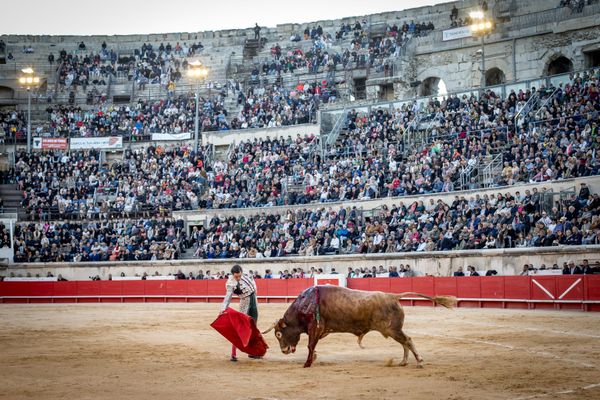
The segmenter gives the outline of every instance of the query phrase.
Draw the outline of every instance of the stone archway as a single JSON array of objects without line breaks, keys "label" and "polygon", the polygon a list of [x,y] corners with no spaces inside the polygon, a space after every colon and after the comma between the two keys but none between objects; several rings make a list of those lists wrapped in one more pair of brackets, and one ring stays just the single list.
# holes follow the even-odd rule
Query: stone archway
[{"label": "stone archway", "polygon": [[546,66],[544,73],[547,76],[568,73],[573,71],[573,64],[572,60],[561,54],[559,54],[550,59]]},{"label": "stone archway", "polygon": [[505,74],[500,68],[494,67],[495,68],[488,69],[485,73],[485,86],[493,86],[502,84],[506,83],[506,78]]},{"label": "stone archway", "polygon": [[429,77],[424,79],[421,84],[419,88],[419,96],[431,96],[444,95],[447,93],[446,89],[446,85],[442,78],[436,77]]},{"label": "stone archway", "polygon": [[14,91],[12,88],[5,86],[0,86],[0,100],[13,100],[14,98]]}]

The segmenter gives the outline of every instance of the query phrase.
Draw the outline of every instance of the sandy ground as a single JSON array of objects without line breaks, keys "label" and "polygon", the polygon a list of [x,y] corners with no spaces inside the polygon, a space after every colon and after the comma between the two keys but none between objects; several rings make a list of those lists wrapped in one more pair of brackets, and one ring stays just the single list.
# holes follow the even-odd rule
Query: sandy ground
[{"label": "sandy ground", "polygon": [[[0,305],[0,398],[19,399],[373,399],[505,399],[531,398],[566,399],[600,399],[600,314],[575,312],[460,309],[450,311],[425,307],[406,308],[405,332],[411,336],[425,360],[424,369],[417,369],[413,357],[407,367],[386,366],[386,361],[395,356],[396,366],[402,356],[402,346],[373,332],[364,338],[365,351],[359,348],[354,336],[344,334],[330,335],[317,345],[318,359],[311,369],[302,369],[307,352],[304,334],[296,354],[287,356],[282,354],[272,333],[266,335],[271,349],[264,360],[251,360],[242,356],[237,364],[228,361],[229,344],[208,326],[219,310],[216,304],[169,304],[36,305]],[[264,328],[281,315],[288,305],[260,305],[259,327]]]}]

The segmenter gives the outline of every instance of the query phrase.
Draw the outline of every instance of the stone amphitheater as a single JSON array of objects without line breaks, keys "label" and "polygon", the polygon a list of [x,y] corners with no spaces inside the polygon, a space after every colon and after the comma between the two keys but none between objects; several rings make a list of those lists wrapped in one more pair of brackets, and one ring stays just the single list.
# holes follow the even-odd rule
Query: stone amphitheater
[{"label": "stone amphitheater", "polygon": [[[253,72],[272,59],[271,47],[277,43],[284,53],[295,50],[310,51],[314,43],[300,36],[306,27],[321,26],[324,31],[333,34],[344,24],[352,25],[360,21],[368,39],[382,38],[389,26],[407,22],[432,23],[436,28],[426,35],[412,37],[399,54],[386,60],[386,71],[350,60],[346,66],[338,64],[334,71],[310,71],[305,66],[278,76],[260,74],[260,84],[276,84],[293,89],[300,83],[334,80],[339,93],[335,101],[321,106],[315,122],[270,129],[230,130],[223,132],[204,132],[202,144],[209,147],[212,160],[226,161],[232,145],[244,140],[313,134],[318,137],[320,148],[336,146],[340,133],[342,116],[351,109],[366,111],[379,107],[396,107],[437,96],[441,81],[448,94],[472,94],[484,88],[505,97],[512,91],[527,90],[549,84],[557,85],[569,81],[569,74],[600,66],[600,4],[592,2],[580,12],[543,0],[524,2],[505,0],[489,1],[487,12],[494,21],[494,29],[483,39],[461,31],[458,39],[450,37],[457,29],[450,26],[452,12],[464,19],[471,10],[480,6],[479,1],[467,0],[399,11],[298,24],[284,24],[261,29],[261,40],[255,40],[253,28],[246,29],[142,35],[63,36],[1,35],[5,46],[0,56],[0,104],[3,109],[25,111],[27,107],[27,91],[18,84],[21,68],[32,67],[42,78],[42,84],[32,92],[31,120],[33,128],[47,121],[47,106],[73,103],[85,110],[96,107],[86,103],[87,91],[99,89],[96,85],[66,87],[59,83],[58,64],[48,62],[48,54],[64,51],[69,54],[81,54],[80,43],[85,42],[85,53],[98,52],[104,42],[119,58],[130,57],[146,43],[158,48],[162,44],[183,44],[202,43],[204,49],[189,57],[177,56],[189,62],[200,61],[210,70],[207,82],[199,87],[202,95],[237,85],[243,91],[257,84],[250,79]],[[148,82],[142,89],[129,75],[116,73],[99,90],[107,104],[132,104],[140,100],[165,99],[170,93],[183,94],[195,91],[195,83],[186,75],[170,90],[164,84]],[[569,259],[581,250],[547,249],[548,257],[534,250],[516,250],[518,257],[506,250],[495,250],[501,254],[462,254],[456,263],[467,265],[466,257],[473,257],[477,262],[494,266],[497,271],[516,273],[523,261],[535,255],[537,263],[548,262],[558,254],[559,263]],[[435,257],[371,255],[368,264],[387,265],[403,260],[416,260],[422,273],[446,274],[454,269],[453,258],[439,260]],[[205,225],[215,216],[256,214],[256,209],[248,208],[241,210],[211,209],[174,212],[173,216],[184,219],[187,228],[197,225]],[[5,208],[5,224],[12,225],[22,213],[19,206],[22,195],[12,183],[0,186]],[[22,137],[12,142],[5,140],[0,158],[4,170],[8,171],[15,159],[15,153],[26,145]],[[567,190],[585,180],[594,191],[600,191],[600,180],[594,176],[580,180],[551,183],[557,200]],[[392,197],[352,203],[368,213],[395,202]],[[75,277],[86,277],[99,271],[97,266],[86,269],[65,265],[54,270]],[[363,255],[355,259],[334,258],[317,262],[327,268],[365,263]],[[104,161],[110,162],[122,159],[124,149],[147,146],[143,143],[126,143],[122,150],[103,152]],[[352,46],[352,35],[331,42],[328,53],[342,53]],[[13,250],[4,248],[2,255],[17,274],[31,273],[30,266],[11,264]],[[237,115],[241,107],[233,95],[223,100],[229,116]],[[290,265],[308,265],[305,258],[293,258],[286,261]],[[489,165],[488,176],[501,173],[501,165]],[[265,270],[265,263],[253,260],[250,265],[258,270]],[[418,132],[427,132],[428,123],[415,123]],[[291,208],[319,208],[320,204],[308,204]],[[173,265],[158,266],[165,272],[172,272]],[[284,212],[290,207],[280,206],[269,211]],[[525,188],[514,186],[505,190],[512,193]],[[42,264],[34,273],[44,272],[48,266]],[[99,275],[106,275],[110,265],[106,264]],[[451,200],[453,193],[435,197]],[[494,193],[498,190],[489,186],[484,193]],[[341,203],[329,203],[331,207],[340,207]],[[291,40],[295,34],[300,35],[299,41]],[[421,196],[404,200],[428,199]],[[589,255],[596,254],[596,249],[589,249]],[[464,192],[467,197],[472,194],[479,191]],[[23,52],[30,47],[34,52]]]}]

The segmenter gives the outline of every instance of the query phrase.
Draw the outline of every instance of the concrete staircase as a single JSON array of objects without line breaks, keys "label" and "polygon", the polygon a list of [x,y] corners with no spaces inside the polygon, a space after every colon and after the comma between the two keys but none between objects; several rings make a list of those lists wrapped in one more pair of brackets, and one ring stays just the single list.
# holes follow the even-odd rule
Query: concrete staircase
[{"label": "concrete staircase", "polygon": [[243,53],[244,59],[249,60],[250,60],[256,56],[262,48],[261,44],[260,39],[247,39],[243,49]]},{"label": "concrete staircase", "polygon": [[222,161],[226,163],[230,160],[228,159],[229,147],[231,146],[215,146],[214,152],[214,156],[213,161],[217,161],[218,160]]},{"label": "concrete staircase", "polygon": [[229,94],[225,99],[224,102],[225,110],[226,108],[228,114],[228,118],[226,119],[230,120],[236,117],[239,113],[243,107],[237,103],[237,95],[233,95]]}]

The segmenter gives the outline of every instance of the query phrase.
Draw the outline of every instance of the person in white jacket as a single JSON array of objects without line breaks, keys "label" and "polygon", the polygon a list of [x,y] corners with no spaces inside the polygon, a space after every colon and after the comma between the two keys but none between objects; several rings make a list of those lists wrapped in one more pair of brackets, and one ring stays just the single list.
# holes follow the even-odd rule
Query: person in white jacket
[{"label": "person in white jacket", "polygon": [[[240,265],[234,265],[231,270],[231,274],[226,283],[226,294],[222,304],[220,313],[223,313],[229,306],[232,298],[234,294],[240,297],[239,311],[249,316],[257,323],[258,317],[258,313],[256,291],[257,291],[256,284],[253,277],[250,275],[244,274]],[[232,351],[230,360],[234,362],[237,361],[236,347],[232,345]],[[262,357],[248,356],[251,358],[260,358]]]}]

